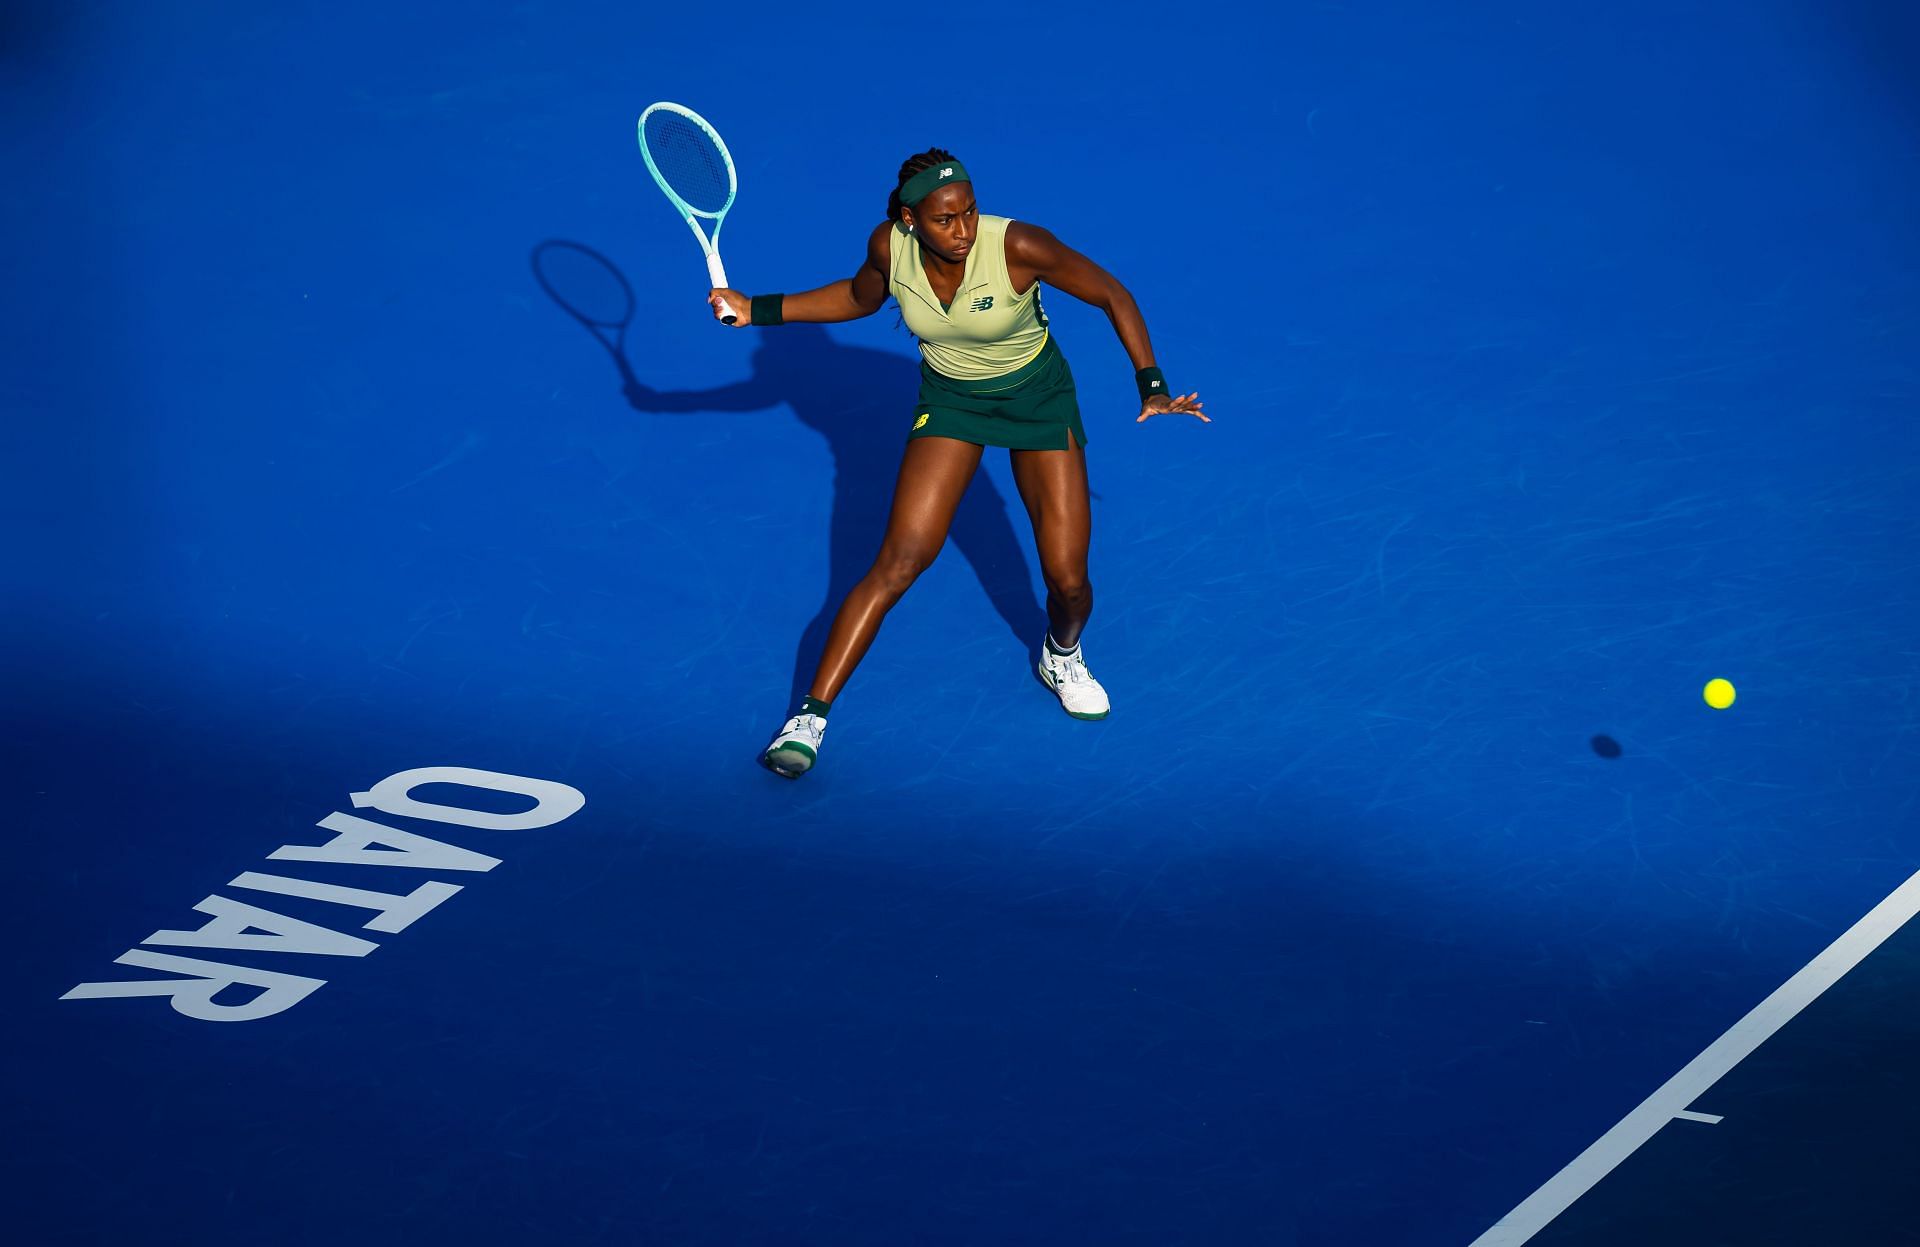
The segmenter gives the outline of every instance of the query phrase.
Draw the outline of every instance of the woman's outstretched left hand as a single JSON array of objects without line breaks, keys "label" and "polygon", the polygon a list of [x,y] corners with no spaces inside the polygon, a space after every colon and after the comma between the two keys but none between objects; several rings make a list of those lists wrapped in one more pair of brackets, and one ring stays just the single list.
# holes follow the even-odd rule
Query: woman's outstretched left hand
[{"label": "woman's outstretched left hand", "polygon": [[1212,423],[1204,413],[1196,392],[1168,399],[1165,395],[1155,395],[1145,400],[1136,423],[1143,422],[1152,416],[1162,414],[1188,414],[1196,417],[1203,422]]}]

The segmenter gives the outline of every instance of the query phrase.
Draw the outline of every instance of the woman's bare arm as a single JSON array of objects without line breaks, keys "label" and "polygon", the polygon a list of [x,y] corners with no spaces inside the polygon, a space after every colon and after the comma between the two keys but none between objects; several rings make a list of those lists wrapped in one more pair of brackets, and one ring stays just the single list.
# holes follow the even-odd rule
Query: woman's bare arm
[{"label": "woman's bare arm", "polygon": [[[875,313],[884,305],[888,296],[891,222],[877,226],[870,236],[866,256],[855,275],[816,289],[784,295],[782,303],[782,319],[789,322],[836,323],[858,319]],[[723,318],[722,302],[743,313],[749,305],[749,297],[735,289],[710,290],[709,299],[717,319]],[[748,324],[747,316],[740,315],[737,325]]]}]

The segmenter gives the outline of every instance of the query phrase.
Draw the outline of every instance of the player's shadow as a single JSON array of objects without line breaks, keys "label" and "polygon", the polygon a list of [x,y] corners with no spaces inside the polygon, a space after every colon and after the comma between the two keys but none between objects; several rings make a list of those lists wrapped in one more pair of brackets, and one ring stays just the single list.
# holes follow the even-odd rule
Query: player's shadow
[{"label": "player's shadow", "polygon": [[[661,391],[644,384],[626,354],[605,332],[596,332],[619,372],[626,401],[637,411],[662,414],[778,412],[785,408],[826,440],[834,461],[833,500],[828,528],[829,574],[821,604],[799,639],[790,692],[794,703],[806,692],[834,614],[847,593],[869,568],[882,540],[919,376],[918,364],[902,355],[838,343],[822,325],[792,324],[756,331],[751,377],[707,390]],[[998,614],[1032,658],[1046,619],[1035,591],[1024,547],[1010,520],[1006,499],[984,469],[977,472],[954,518],[948,543],[968,562]],[[550,240],[535,247],[531,261],[542,288],[568,313],[591,329],[619,328],[618,315],[632,315],[631,288],[617,266],[597,252],[572,241]],[[615,311],[583,315],[594,299]]]}]

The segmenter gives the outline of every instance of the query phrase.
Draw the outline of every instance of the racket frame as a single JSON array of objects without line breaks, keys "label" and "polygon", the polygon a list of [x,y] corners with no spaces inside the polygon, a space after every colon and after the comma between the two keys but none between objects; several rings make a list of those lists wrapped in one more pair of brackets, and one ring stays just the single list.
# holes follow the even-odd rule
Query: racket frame
[{"label": "racket frame", "polygon": [[[737,172],[729,150],[713,126],[693,110],[678,104],[663,101],[652,104],[640,115],[637,125],[637,142],[651,176],[692,231],[706,259],[711,284],[715,288],[728,288],[728,283],[718,246],[721,228],[737,194]],[[688,204],[673,188],[657,167],[647,145],[645,127],[648,118],[657,111],[669,112],[679,115],[699,127],[713,143],[725,165],[728,182],[727,199],[716,211],[705,211]],[[711,238],[700,224],[701,219],[712,220],[713,228]],[[728,315],[724,320],[731,325],[736,318]]]}]

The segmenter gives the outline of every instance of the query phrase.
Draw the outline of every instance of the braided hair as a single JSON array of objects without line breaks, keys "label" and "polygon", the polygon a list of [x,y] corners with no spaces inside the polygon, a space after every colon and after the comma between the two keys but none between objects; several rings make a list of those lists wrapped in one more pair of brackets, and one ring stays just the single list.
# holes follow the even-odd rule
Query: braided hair
[{"label": "braided hair", "polygon": [[896,188],[890,192],[887,213],[889,221],[898,221],[902,219],[902,205],[900,201],[900,191],[910,179],[919,173],[942,163],[956,161],[957,157],[944,149],[935,147],[909,157],[901,166],[898,175]]}]

